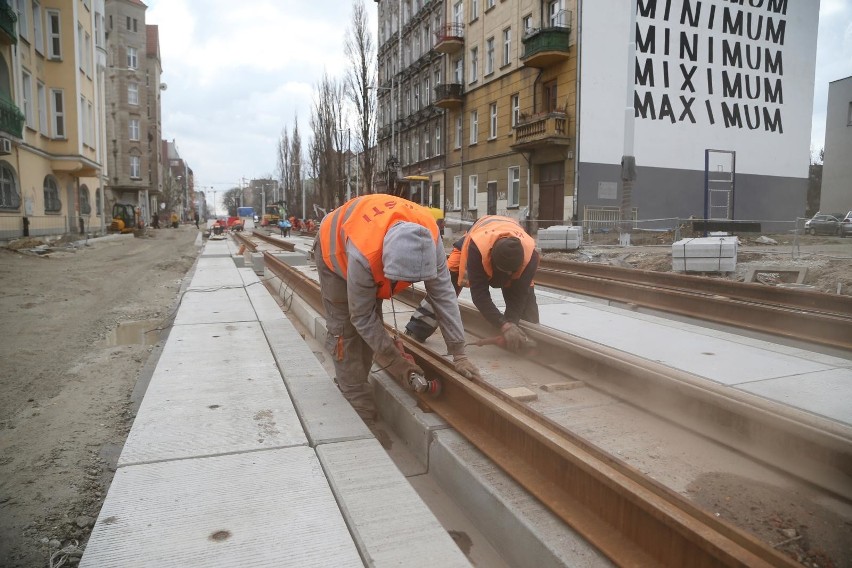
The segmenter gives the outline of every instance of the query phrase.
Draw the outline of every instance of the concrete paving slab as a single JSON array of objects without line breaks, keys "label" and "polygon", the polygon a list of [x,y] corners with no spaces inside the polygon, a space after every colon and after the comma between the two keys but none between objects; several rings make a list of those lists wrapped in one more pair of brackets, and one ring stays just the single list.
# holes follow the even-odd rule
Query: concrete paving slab
[{"label": "concrete paving slab", "polygon": [[490,460],[452,429],[434,431],[434,441],[430,448],[429,469],[440,485],[470,517],[499,551],[508,564],[514,566],[534,566],[538,568],[570,567],[574,568],[611,567],[611,563],[516,483]]},{"label": "concrete paving slab", "polygon": [[754,346],[741,345],[736,336],[718,337],[704,336],[697,342],[695,336],[667,324],[663,319],[656,322],[614,313],[588,305],[566,303],[541,312],[541,324],[556,329],[697,375],[722,384],[732,385],[747,381],[759,380],[828,370],[827,366],[813,361],[772,351],[764,351]]},{"label": "concrete paving slab", "polygon": [[201,257],[209,257],[230,256],[230,249],[229,251],[227,240],[212,240],[208,239],[201,253]]},{"label": "concrete paving slab", "polygon": [[119,465],[247,451],[307,444],[307,439],[259,323],[182,326],[174,329],[164,349],[119,459]]},{"label": "concrete paving slab", "polygon": [[[210,291],[204,291],[197,289],[189,289],[183,296],[174,322],[175,326],[182,325],[214,323],[256,321],[257,316],[240,279],[238,287],[232,288],[215,289]],[[239,279],[239,274],[235,272],[235,276]]]},{"label": "concrete paving slab", "polygon": [[189,287],[191,289],[216,289],[226,287],[242,286],[242,280],[239,275],[237,268],[231,259],[226,257],[203,257],[198,259],[196,269]]},{"label": "concrete paving slab", "polygon": [[258,320],[262,322],[265,321],[273,321],[286,319],[280,306],[269,292],[253,270],[248,268],[240,268],[239,273],[243,280],[246,292],[253,307]]},{"label": "concrete paving slab", "polygon": [[349,442],[323,445],[317,448],[317,453],[355,541],[370,566],[443,567],[470,567],[468,560],[404,477],[376,440],[362,440]]},{"label": "concrete paving slab", "polygon": [[118,567],[217,567],[250,566],[255,567],[364,566],[314,452],[307,446],[285,449],[125,467],[117,471],[79,566],[95,568]]},{"label": "concrete paving slab", "polygon": [[262,322],[263,329],[300,419],[311,446],[348,440],[372,438],[372,434],[336,386],[299,333],[287,319]]},{"label": "concrete paving slab", "polygon": [[738,389],[843,423],[852,426],[852,373],[852,369],[842,368],[763,381],[756,381],[738,385]]}]

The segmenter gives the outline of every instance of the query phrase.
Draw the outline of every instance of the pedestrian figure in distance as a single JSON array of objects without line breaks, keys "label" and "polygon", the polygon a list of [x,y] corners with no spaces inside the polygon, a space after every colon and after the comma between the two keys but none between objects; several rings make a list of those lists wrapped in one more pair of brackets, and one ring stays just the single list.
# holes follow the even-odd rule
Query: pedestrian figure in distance
[{"label": "pedestrian figure in distance", "polygon": [[152,216],[152,227],[155,229],[159,229],[159,217],[157,212],[154,212]]},{"label": "pedestrian figure in distance", "polygon": [[199,215],[197,211],[195,212],[194,213],[194,222],[197,230],[198,228],[199,230]]}]

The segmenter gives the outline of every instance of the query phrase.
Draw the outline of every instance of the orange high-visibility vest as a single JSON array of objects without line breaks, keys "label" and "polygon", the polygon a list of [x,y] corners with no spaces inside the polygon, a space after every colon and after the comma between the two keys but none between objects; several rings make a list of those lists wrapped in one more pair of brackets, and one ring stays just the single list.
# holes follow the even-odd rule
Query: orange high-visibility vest
[{"label": "orange high-visibility vest", "polygon": [[319,234],[323,260],[330,270],[345,279],[348,271],[348,259],[346,253],[346,242],[351,242],[369,263],[373,278],[377,286],[377,298],[388,299],[394,294],[410,286],[410,283],[400,282],[391,290],[390,283],[384,275],[382,257],[384,237],[391,226],[400,221],[416,223],[429,229],[436,244],[440,237],[435,219],[427,209],[403,198],[384,194],[372,194],[354,198],[347,202],[325,217],[320,225]]},{"label": "orange high-visibility vest", "polygon": [[498,239],[506,237],[518,237],[524,250],[524,259],[518,270],[510,276],[511,280],[517,280],[523,272],[530,261],[535,250],[535,241],[523,229],[516,220],[508,217],[494,215],[482,217],[474,223],[464,240],[459,259],[459,273],[458,284],[465,287],[469,287],[470,283],[467,277],[467,264],[471,240],[475,243],[482,256],[484,269],[489,279],[493,277],[493,268],[491,258],[491,250]]}]

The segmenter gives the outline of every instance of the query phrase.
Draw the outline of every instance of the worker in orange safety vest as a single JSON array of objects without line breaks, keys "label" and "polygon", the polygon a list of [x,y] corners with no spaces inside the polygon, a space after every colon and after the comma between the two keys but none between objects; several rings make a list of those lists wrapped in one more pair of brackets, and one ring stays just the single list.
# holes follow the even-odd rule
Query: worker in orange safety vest
[{"label": "worker in orange safety vest", "polygon": [[434,217],[424,208],[406,199],[384,194],[371,194],[352,199],[328,214],[321,223],[315,245],[315,254],[327,324],[326,347],[333,357],[338,387],[359,415],[369,424],[375,420],[375,402],[367,379],[372,359],[394,376],[406,382],[410,372],[424,372],[403,356],[383,326],[381,302],[416,282],[423,281],[434,306],[437,323],[441,328],[447,348],[459,373],[470,379],[480,378],[478,370],[465,354],[465,337],[457,300],[446,263],[446,256]]},{"label": "worker in orange safety vest", "polygon": [[[448,265],[457,294],[465,287],[469,287],[474,304],[486,320],[499,329],[509,350],[519,352],[526,340],[525,334],[517,325],[521,319],[533,323],[539,323],[539,313],[534,291],[534,277],[539,261],[539,254],[535,249],[535,242],[513,218],[493,215],[479,218],[467,233],[455,243],[448,260]],[[406,333],[421,342],[426,340],[436,329],[436,321],[430,300],[427,295],[406,326]],[[505,313],[501,313],[492,300],[489,288],[501,288],[506,307]]]}]

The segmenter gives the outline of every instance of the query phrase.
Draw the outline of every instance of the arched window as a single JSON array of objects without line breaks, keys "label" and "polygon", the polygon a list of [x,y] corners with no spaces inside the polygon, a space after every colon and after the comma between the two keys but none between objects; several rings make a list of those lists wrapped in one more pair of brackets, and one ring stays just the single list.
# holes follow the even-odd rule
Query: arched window
[{"label": "arched window", "polygon": [[102,210],[101,193],[100,188],[95,189],[96,201],[96,213],[98,216],[102,215]]},{"label": "arched window", "polygon": [[89,190],[86,185],[82,185],[79,190],[79,196],[80,210],[81,214],[87,215],[91,214],[91,206],[89,196]]},{"label": "arched window", "polygon": [[56,179],[52,176],[45,176],[43,189],[44,191],[44,202],[45,212],[57,212],[61,211],[62,204],[59,198],[58,185]]},{"label": "arched window", "polygon": [[0,162],[0,209],[19,209],[20,205],[20,195],[17,186],[14,170],[5,162]]}]

